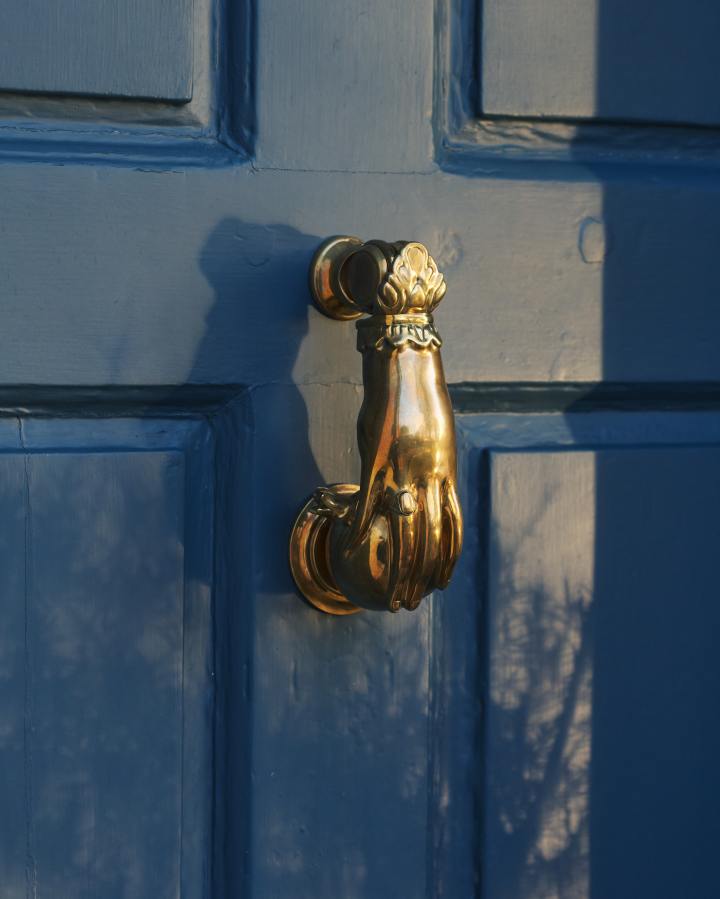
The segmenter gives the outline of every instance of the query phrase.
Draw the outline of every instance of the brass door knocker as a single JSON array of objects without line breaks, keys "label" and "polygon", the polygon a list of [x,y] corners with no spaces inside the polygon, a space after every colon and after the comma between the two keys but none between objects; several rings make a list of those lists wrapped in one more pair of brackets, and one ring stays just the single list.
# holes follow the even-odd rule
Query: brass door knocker
[{"label": "brass door knocker", "polygon": [[456,489],[456,446],[453,414],[440,356],[441,340],[434,326],[432,312],[446,292],[445,280],[424,245],[417,243],[371,241],[364,243],[355,237],[334,237],[324,242],[315,254],[310,271],[311,290],[318,307],[331,318],[347,320],[369,315],[357,323],[358,349],[362,353],[364,397],[358,420],[358,438],[361,461],[360,485],[336,484],[318,488],[302,510],[294,526],[290,543],[290,564],[297,586],[311,603],[325,612],[342,615],[365,609],[394,611],[417,608],[424,595],[447,586],[462,545],[462,517]]}]

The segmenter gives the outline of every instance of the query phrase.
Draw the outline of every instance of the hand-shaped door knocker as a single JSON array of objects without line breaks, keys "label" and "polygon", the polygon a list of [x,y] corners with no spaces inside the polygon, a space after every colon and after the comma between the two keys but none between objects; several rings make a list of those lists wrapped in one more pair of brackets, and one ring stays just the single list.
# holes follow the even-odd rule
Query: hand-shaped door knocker
[{"label": "hand-shaped door knocker", "polygon": [[419,243],[363,241],[352,237],[336,237],[323,242],[311,264],[311,291],[322,312],[340,321],[370,315],[357,323],[358,349],[362,353],[364,397],[358,420],[358,439],[361,458],[361,485],[337,484],[319,488],[303,508],[292,530],[289,561],[296,582],[303,595],[317,608],[333,614],[350,614],[361,609],[382,610],[416,609],[425,595],[448,584],[462,544],[462,518],[456,490],[456,451],[454,421],[440,354],[441,339],[434,327],[432,312],[445,294],[445,280],[425,247]]}]

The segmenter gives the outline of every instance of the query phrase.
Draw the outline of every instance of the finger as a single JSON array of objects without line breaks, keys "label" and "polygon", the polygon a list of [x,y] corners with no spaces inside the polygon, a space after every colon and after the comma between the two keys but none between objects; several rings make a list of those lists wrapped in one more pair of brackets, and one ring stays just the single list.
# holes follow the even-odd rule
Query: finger
[{"label": "finger", "polygon": [[[416,562],[418,536],[422,526],[421,517],[422,513],[412,493],[406,490],[396,492],[389,490],[385,504],[389,528],[388,564],[389,569],[388,588],[388,603],[390,611],[396,611],[407,604],[408,586],[411,582]],[[404,512],[402,498],[408,494],[414,498],[410,509]]]},{"label": "finger", "polygon": [[365,538],[376,514],[378,514],[383,494],[385,472],[380,470],[369,484],[362,483],[358,495],[357,503],[346,545],[345,552],[349,554],[357,549]]},{"label": "finger", "polygon": [[454,483],[446,480],[443,491],[444,495],[442,506],[440,548],[439,555],[440,565],[435,579],[436,585],[439,589],[444,589],[448,584],[462,547],[463,531],[462,515]]},{"label": "finger", "polygon": [[411,610],[417,608],[423,598],[432,588],[433,575],[437,568],[441,539],[441,520],[442,510],[440,481],[433,478],[427,486],[419,491],[419,502],[420,512],[418,524],[418,535],[416,545],[416,560],[406,590],[405,607]]}]

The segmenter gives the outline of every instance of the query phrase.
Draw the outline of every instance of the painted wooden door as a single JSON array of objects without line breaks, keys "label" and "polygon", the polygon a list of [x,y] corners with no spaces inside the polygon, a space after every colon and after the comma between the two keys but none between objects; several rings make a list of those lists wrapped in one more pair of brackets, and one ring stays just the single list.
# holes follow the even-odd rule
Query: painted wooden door
[{"label": "painted wooden door", "polygon": [[[0,513],[0,895],[5,899],[226,899],[426,899],[702,899],[717,896],[719,656],[720,404],[718,11],[709,3],[530,0],[303,0],[5,1],[0,18]],[[333,232],[427,243],[450,285],[438,319],[458,425],[467,544],[452,586],[413,613],[326,617],[300,601],[287,568],[287,539],[295,514],[316,485],[358,477],[354,424],[362,393],[353,326],[328,321],[310,307],[305,274],[315,246]]]}]

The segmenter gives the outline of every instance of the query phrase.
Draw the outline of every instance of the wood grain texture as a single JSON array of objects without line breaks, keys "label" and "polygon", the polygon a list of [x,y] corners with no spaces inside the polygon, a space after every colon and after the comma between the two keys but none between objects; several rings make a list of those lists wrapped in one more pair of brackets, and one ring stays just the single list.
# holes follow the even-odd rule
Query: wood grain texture
[{"label": "wood grain texture", "polygon": [[481,45],[479,54],[480,112],[487,115],[566,117],[592,117],[595,113],[596,84],[597,20],[598,4],[595,0],[579,3],[568,0],[553,0],[541,8],[524,0],[479,0],[481,11]]},{"label": "wood grain texture", "polygon": [[353,327],[326,320],[311,307],[305,278],[314,247],[330,232],[394,239],[406,235],[427,242],[448,278],[448,295],[438,314],[448,381],[700,381],[720,379],[720,363],[713,338],[719,312],[715,300],[720,284],[713,248],[720,224],[720,193],[715,176],[692,177],[682,172],[659,182],[642,178],[603,186],[592,179],[581,182],[464,178],[447,174],[397,176],[251,172],[244,169],[158,173],[115,169],[0,167],[4,214],[0,261],[3,277],[2,382],[6,384],[155,384],[361,381]]},{"label": "wood grain texture", "polygon": [[429,0],[403,0],[391,3],[375,0],[327,5],[326,0],[307,0],[300,6],[291,7],[282,0],[266,0],[257,4],[258,68],[258,124],[257,165],[261,168],[355,171],[426,171],[432,167],[433,3]]},{"label": "wood grain texture", "polygon": [[72,94],[143,98],[185,102],[192,97],[192,0],[115,0],[111,7],[88,0],[64,0],[50,4],[42,0],[5,0],[0,31],[0,90],[52,94]]},{"label": "wood grain texture", "polygon": [[629,5],[619,0],[591,0],[579,3],[568,0],[553,0],[540,5],[528,0],[481,0],[481,48],[479,56],[482,113],[494,115],[685,123],[716,126],[720,121],[720,105],[711,88],[720,74],[714,46],[720,27],[720,14],[714,4],[696,0],[680,7],[669,0],[660,3],[644,0]]}]

